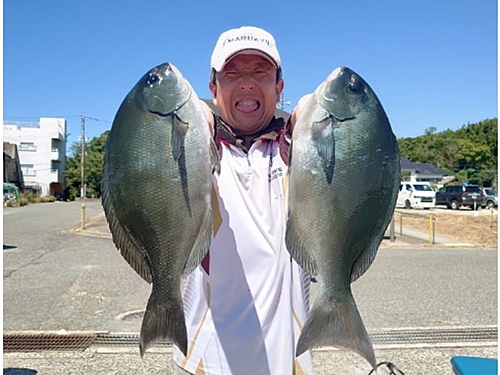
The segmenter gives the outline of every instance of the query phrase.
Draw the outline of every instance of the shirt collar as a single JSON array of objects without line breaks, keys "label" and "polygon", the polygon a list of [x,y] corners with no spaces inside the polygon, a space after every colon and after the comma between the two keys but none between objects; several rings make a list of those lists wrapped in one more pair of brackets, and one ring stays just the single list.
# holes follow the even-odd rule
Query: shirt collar
[{"label": "shirt collar", "polygon": [[[220,141],[233,145],[241,149],[245,152],[249,151],[244,145],[242,132],[229,126],[218,116],[216,116],[216,139],[218,146]],[[261,140],[267,140],[274,141],[278,140],[280,133],[284,129],[285,122],[283,118],[279,118],[273,117],[269,125],[258,133],[254,139],[254,141]]]}]

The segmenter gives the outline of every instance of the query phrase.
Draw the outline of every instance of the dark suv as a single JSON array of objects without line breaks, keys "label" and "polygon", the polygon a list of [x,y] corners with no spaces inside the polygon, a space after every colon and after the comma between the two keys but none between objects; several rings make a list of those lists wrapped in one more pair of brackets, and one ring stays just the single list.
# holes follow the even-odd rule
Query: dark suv
[{"label": "dark suv", "polygon": [[458,209],[462,206],[467,206],[474,210],[484,205],[483,200],[483,191],[478,186],[474,185],[463,186],[459,185],[454,185],[452,186],[444,186],[436,192],[436,205],[446,205],[450,209]]}]

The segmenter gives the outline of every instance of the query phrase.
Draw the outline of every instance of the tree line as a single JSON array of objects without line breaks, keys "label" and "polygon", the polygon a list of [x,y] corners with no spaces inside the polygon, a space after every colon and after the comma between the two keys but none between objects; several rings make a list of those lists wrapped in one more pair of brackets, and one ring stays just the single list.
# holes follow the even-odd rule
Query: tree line
[{"label": "tree line", "polygon": [[[457,181],[484,186],[496,186],[498,169],[498,120],[494,118],[471,124],[469,123],[456,130],[448,130],[437,132],[435,127],[431,127],[425,130],[425,134],[414,138],[399,138],[398,142],[401,156],[415,163],[430,163],[442,170],[445,175],[455,176]],[[87,197],[100,197],[101,187],[102,165],[104,148],[109,132],[107,131],[85,144],[85,169],[86,191]],[[66,182],[66,195],[70,200],[80,196],[81,182],[81,142],[75,142],[71,147],[72,155],[67,160],[67,167],[65,172]]]},{"label": "tree line", "polygon": [[488,187],[497,185],[498,167],[498,118],[484,120],[473,124],[468,123],[457,130],[448,130],[437,132],[433,126],[425,130],[425,134],[414,138],[398,138],[399,147],[401,156],[415,163],[429,163],[439,168],[446,176],[455,176],[456,181]]}]

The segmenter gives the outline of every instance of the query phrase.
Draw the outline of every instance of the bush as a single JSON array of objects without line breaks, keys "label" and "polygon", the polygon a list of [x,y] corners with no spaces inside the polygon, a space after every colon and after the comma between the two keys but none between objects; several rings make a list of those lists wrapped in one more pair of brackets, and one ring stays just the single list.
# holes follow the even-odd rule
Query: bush
[{"label": "bush", "polygon": [[20,204],[22,207],[22,205],[26,205],[30,203],[36,203],[36,199],[33,194],[34,193],[27,193],[29,194],[23,193],[21,193],[21,202],[24,198],[28,203],[24,204]]},{"label": "bush", "polygon": [[15,207],[19,204],[17,204],[17,200],[14,198],[10,199],[9,199],[5,201],[4,202],[4,206],[7,207]]},{"label": "bush", "polygon": [[55,197],[51,195],[46,195],[48,196],[44,196],[40,198],[40,202],[43,203],[49,202],[53,202],[57,199]]},{"label": "bush", "polygon": [[24,196],[21,196],[20,201],[19,199],[19,204],[20,208],[21,206],[25,206],[29,204],[30,202],[28,198]]}]

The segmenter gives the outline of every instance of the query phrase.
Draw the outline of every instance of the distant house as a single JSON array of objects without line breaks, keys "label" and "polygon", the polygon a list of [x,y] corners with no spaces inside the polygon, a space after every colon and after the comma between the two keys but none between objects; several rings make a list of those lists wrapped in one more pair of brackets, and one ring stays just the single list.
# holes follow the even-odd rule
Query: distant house
[{"label": "distant house", "polygon": [[[8,175],[10,182],[16,183],[16,178],[22,177],[25,191],[32,192],[40,196],[49,195],[62,195],[64,190],[64,177],[63,173],[66,168],[66,120],[61,118],[40,118],[39,122],[3,122],[4,163],[9,155],[12,162],[12,155],[9,144],[16,146],[17,152],[14,158],[21,173],[17,173],[17,177],[12,174]],[[14,170],[8,169],[7,173]],[[4,174],[6,172],[4,164]]]},{"label": "distant house", "polygon": [[428,182],[434,184],[438,184],[442,180],[444,175],[442,171],[433,165],[428,163],[413,163],[405,158],[401,158],[401,169],[403,180],[415,182]]},{"label": "distant house", "polygon": [[24,181],[19,159],[18,148],[16,144],[12,144],[8,142],[3,142],[3,158],[4,163],[3,168],[3,183],[11,183],[17,186],[20,190],[24,190]]}]

